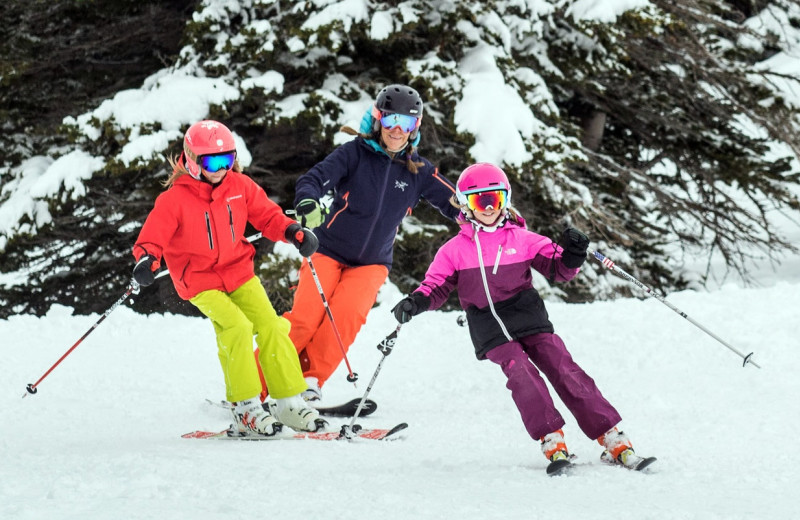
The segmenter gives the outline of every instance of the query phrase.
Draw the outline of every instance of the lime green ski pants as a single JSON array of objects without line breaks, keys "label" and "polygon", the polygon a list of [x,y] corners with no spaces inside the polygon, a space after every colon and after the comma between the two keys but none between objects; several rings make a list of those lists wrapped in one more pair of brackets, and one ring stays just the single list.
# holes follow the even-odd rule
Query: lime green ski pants
[{"label": "lime green ski pants", "polygon": [[212,321],[216,335],[218,354],[226,385],[226,398],[233,403],[260,395],[262,387],[253,351],[253,334],[259,349],[259,360],[271,396],[276,399],[297,395],[307,388],[296,351],[288,335],[290,327],[289,321],[277,315],[260,281],[255,276],[231,293],[215,290],[201,292],[189,301]]}]

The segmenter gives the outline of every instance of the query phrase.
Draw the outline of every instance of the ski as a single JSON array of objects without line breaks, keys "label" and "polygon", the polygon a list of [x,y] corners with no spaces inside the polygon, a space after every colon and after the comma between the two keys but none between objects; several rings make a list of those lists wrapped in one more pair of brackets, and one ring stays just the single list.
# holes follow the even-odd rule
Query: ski
[{"label": "ski", "polygon": [[[616,466],[633,471],[642,471],[656,461],[657,457],[640,457],[634,454],[629,456],[630,463],[627,466],[620,461],[613,460],[605,451],[601,456],[601,460],[604,465]],[[549,463],[546,469],[547,475],[552,476],[565,475],[570,474],[575,467],[581,465],[573,462],[576,457],[572,454],[569,459],[560,459]]]},{"label": "ski", "polygon": [[[314,407],[321,415],[329,416],[350,417],[354,416],[362,398],[355,398],[345,403],[332,406],[318,406],[312,401],[308,402],[309,405]],[[373,413],[377,410],[377,403],[371,399],[367,399],[361,409],[359,417],[367,416]]]},{"label": "ski", "polygon": [[629,455],[628,458],[631,461],[627,464],[623,464],[621,461],[612,459],[610,455],[606,450],[601,456],[601,461],[607,464],[624,468],[635,471],[642,471],[656,461],[657,457],[641,457],[635,454]]},{"label": "ski", "polygon": [[[306,403],[314,408],[322,415],[340,417],[353,417],[361,400],[360,398],[356,398],[341,404],[330,406],[317,406],[313,400]],[[373,413],[377,410],[377,403],[371,399],[367,399],[364,404],[359,415],[361,417],[367,416]],[[230,410],[233,404],[225,400],[214,401],[210,399],[205,399],[209,404]]]},{"label": "ski", "polygon": [[217,431],[196,431],[184,434],[180,437],[188,439],[203,439],[249,441],[298,440],[303,439],[327,441],[360,439],[383,440],[392,440],[402,438],[396,434],[408,427],[407,423],[401,423],[389,429],[362,428],[358,425],[354,425],[352,433],[347,436],[344,431],[306,432],[281,432],[272,436],[256,435],[229,435],[229,430]]},{"label": "ski", "polygon": [[573,463],[568,459],[560,459],[549,463],[546,469],[546,473],[550,476],[555,476],[564,474],[568,473],[566,472],[573,467]]},{"label": "ski", "polygon": [[658,459],[655,457],[647,457],[645,458],[644,458],[637,464],[635,468],[631,468],[637,471],[641,471],[648,467],[649,466]]}]

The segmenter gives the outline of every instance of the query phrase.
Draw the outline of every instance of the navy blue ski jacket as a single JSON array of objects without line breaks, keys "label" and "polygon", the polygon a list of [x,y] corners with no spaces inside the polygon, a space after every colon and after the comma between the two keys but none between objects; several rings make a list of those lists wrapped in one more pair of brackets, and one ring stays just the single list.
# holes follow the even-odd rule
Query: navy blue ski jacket
[{"label": "navy blue ski jacket", "polygon": [[406,168],[405,153],[399,154],[394,160],[373,141],[358,137],[340,146],[298,179],[296,186],[295,206],[303,199],[319,200],[332,189],[334,198],[324,223],[313,231],[319,239],[319,252],[349,266],[382,264],[391,269],[393,245],[401,221],[424,198],[449,219],[455,220],[460,211],[448,202],[455,191],[453,184],[441,175],[429,161],[415,154],[411,157],[416,161],[424,163],[415,175]]}]

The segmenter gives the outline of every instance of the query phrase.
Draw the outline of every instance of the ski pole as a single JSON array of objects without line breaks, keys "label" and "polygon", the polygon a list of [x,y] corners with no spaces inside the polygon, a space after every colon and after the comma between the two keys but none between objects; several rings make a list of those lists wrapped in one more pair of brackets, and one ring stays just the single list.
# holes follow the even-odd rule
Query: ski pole
[{"label": "ski pole", "polygon": [[108,315],[109,315],[132,294],[138,294],[140,285],[133,279],[125,293],[108,309],[104,313],[84,335],[56,361],[35,383],[29,384],[26,386],[27,393],[23,394],[22,398],[29,394],[36,394],[38,385],[90,334],[105,320]]},{"label": "ski pole", "polygon": [[312,275],[321,298],[328,317],[341,351],[348,371],[347,380],[348,382],[352,382],[354,385],[358,378],[357,374],[353,372],[348,359],[345,348],[331,311],[326,297],[320,281],[310,257],[307,257],[306,259],[310,268]]},{"label": "ski pole", "polygon": [[[347,381],[352,383],[357,387],[355,383],[358,378],[358,374],[353,372],[347,356],[346,350],[335,322],[323,289],[320,281],[310,257],[306,258],[312,274],[312,275],[321,298],[327,315],[330,322],[341,351],[343,355],[343,359],[348,370]],[[296,210],[285,210],[286,215],[292,215],[296,218],[297,214]],[[301,216],[301,225],[305,227],[305,216]]]},{"label": "ski pole", "polygon": [[[114,303],[80,339],[57,360],[35,383],[30,384],[26,386],[27,393],[23,394],[22,398],[26,397],[28,393],[33,394],[37,393],[37,387],[75,348],[105,320],[108,315],[109,315],[132,294],[138,294],[141,286],[133,279],[128,288],[121,298]],[[263,237],[260,232],[246,238],[250,243]],[[155,275],[156,279],[166,275],[170,272],[166,268]]]},{"label": "ski pole", "polygon": [[376,348],[383,354],[378,364],[370,382],[357,408],[353,417],[348,425],[343,425],[340,432],[340,437],[344,437],[349,439],[353,438],[353,430],[355,421],[358,418],[370,392],[380,371],[383,363],[387,356],[391,353],[396,341],[398,333],[403,325],[398,323],[396,329],[382,340]]},{"label": "ski pole", "polygon": [[617,273],[643,290],[657,299],[678,314],[729,349],[738,355],[743,358],[743,367],[750,363],[757,368],[761,368],[756,362],[752,360],[753,352],[746,355],[741,352],[729,344],[682,311],[667,301],[665,297],[656,291],[650,288],[616,265],[613,261],[596,251],[591,251],[594,257],[605,267],[611,271]]}]

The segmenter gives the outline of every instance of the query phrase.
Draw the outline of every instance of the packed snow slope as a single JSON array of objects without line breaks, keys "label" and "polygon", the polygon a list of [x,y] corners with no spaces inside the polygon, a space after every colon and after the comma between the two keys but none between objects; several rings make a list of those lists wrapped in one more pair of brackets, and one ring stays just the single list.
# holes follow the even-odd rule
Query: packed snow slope
[{"label": "packed snow slope", "polygon": [[[385,519],[722,519],[789,518],[796,510],[796,492],[800,471],[798,395],[800,391],[797,327],[800,304],[800,278],[796,277],[753,289],[728,284],[709,292],[671,293],[669,301],[743,352],[752,352],[762,368],[743,367],[739,357],[655,299],[629,299],[581,305],[548,303],[551,318],[573,354],[623,416],[623,426],[640,454],[659,458],[646,474],[600,464],[600,445],[584,437],[565,408],[567,444],[580,465],[570,476],[548,477],[538,444],[527,436],[498,367],[475,360],[466,329],[457,325],[458,312],[428,312],[403,325],[394,351],[385,361],[370,394],[379,404],[378,412],[358,422],[364,426],[385,427],[408,421],[406,437],[396,441],[322,442],[318,441],[234,442],[181,439],[181,434],[198,429],[224,429],[229,423],[227,412],[204,401],[225,397],[212,329],[207,320],[169,315],[141,316],[123,306],[117,309],[39,385],[38,393],[22,398],[26,385],[36,381],[99,317],[72,316],[70,309],[55,307],[44,317],[19,316],[0,322],[0,425],[0,519],[188,519],[246,518]],[[342,366],[323,390],[326,405],[363,395],[382,355],[375,346],[397,326],[389,310],[402,295],[387,283],[349,357],[360,377],[357,388],[346,382]]]}]

